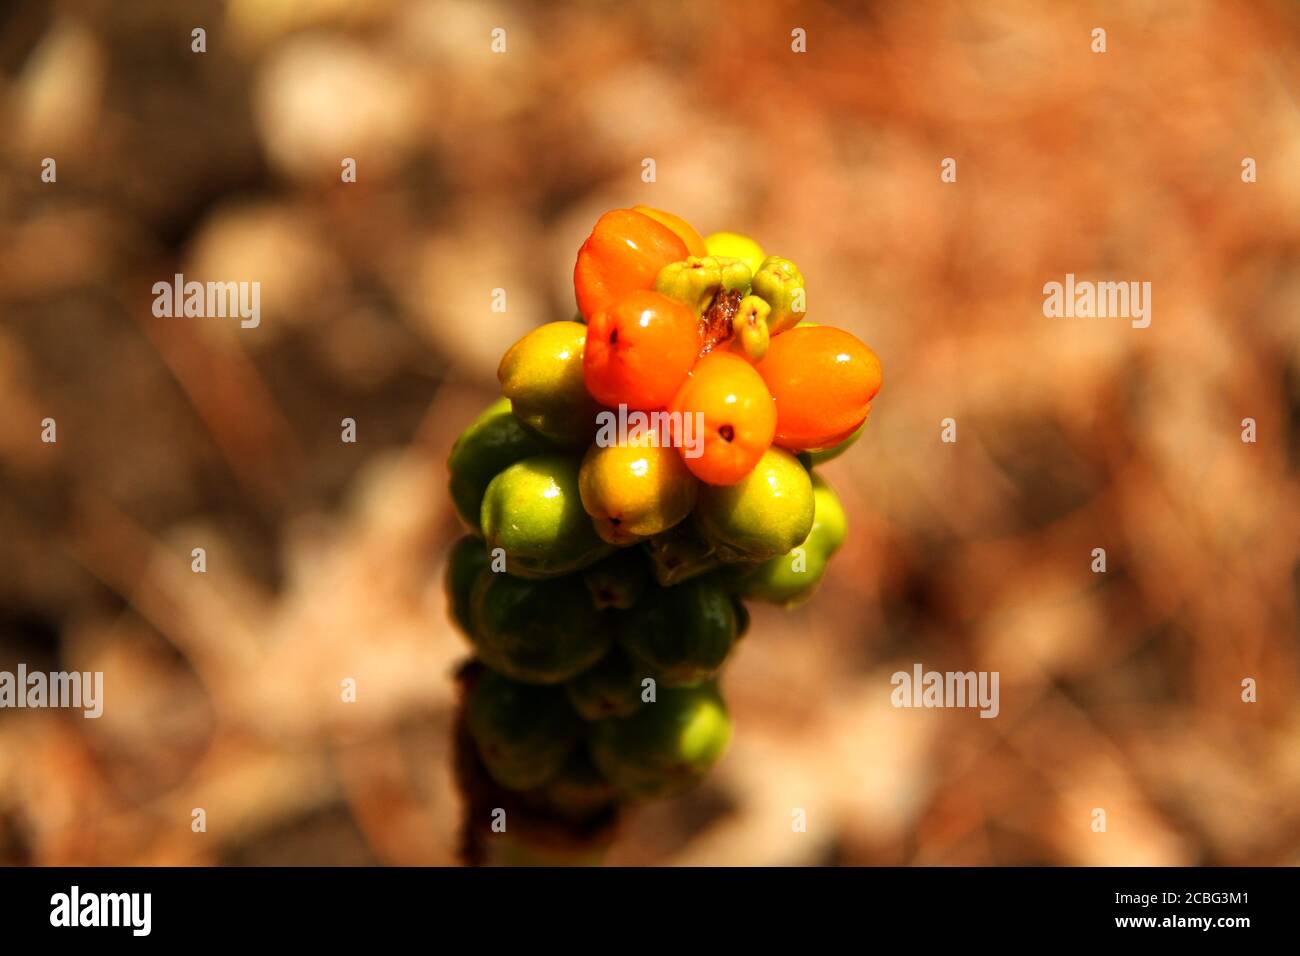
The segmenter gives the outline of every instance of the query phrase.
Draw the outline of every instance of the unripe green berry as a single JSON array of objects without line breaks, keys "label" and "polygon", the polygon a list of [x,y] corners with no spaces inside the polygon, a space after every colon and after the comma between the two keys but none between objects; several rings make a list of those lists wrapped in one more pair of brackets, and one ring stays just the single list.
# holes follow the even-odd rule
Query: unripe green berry
[{"label": "unripe green berry", "polygon": [[745,574],[739,586],[743,597],[767,602],[788,608],[801,604],[812,596],[823,578],[829,560],[822,550],[806,543],[798,546],[787,553],[768,560]]},{"label": "unripe green berry", "polygon": [[656,291],[687,305],[699,319],[720,293],[738,292],[742,296],[749,291],[751,274],[749,268],[740,259],[710,256],[706,257],[692,257],[669,264],[661,269],[656,279]]},{"label": "unripe green berry", "polygon": [[819,474],[812,474],[815,507],[814,522],[807,541],[821,548],[828,558],[836,553],[846,540],[848,523],[843,506],[830,484]]},{"label": "unripe green berry", "polygon": [[453,446],[448,459],[450,496],[460,517],[474,530],[479,530],[483,495],[492,478],[502,470],[515,462],[544,452],[553,447],[548,441],[524,425],[512,412],[510,400],[502,397],[485,409],[460,435]]},{"label": "unripe green berry", "polygon": [[749,294],[751,288],[752,276],[751,268],[741,259],[727,256],[711,256],[719,265],[721,272],[721,289],[725,292],[738,292],[743,296]]},{"label": "unripe green berry", "polygon": [[560,771],[578,741],[580,724],[560,690],[523,684],[488,671],[478,681],[469,697],[466,715],[467,726],[489,775],[500,785],[512,790],[529,790],[542,786]]},{"label": "unripe green berry", "polygon": [[705,257],[692,257],[668,264],[661,269],[656,279],[655,288],[657,292],[683,303],[693,310],[697,318],[709,304],[721,286],[722,270],[717,260]]},{"label": "unripe green berry", "polygon": [[790,260],[774,256],[768,256],[753,277],[752,285],[753,293],[767,301],[771,308],[768,324],[770,335],[776,335],[798,324],[807,312],[805,281],[798,267]]},{"label": "unripe green berry", "polygon": [[554,321],[534,328],[506,351],[496,372],[504,395],[511,400],[513,413],[529,428],[556,444],[566,447],[586,447],[595,431],[597,413],[600,407],[586,390],[583,363],[587,328],[578,322]]},{"label": "unripe green berry", "polygon": [[626,617],[622,631],[623,644],[635,658],[650,664],[663,687],[695,686],[714,676],[722,666],[737,637],[738,624],[733,601],[715,575],[693,579],[677,586],[649,595],[643,603]]},{"label": "unripe green berry", "polygon": [[551,577],[579,570],[612,553],[614,548],[599,537],[582,504],[579,485],[580,460],[575,455],[557,452],[532,457],[514,463],[495,476],[484,491],[480,522],[489,550],[501,548],[506,554],[506,571],[520,577]]},{"label": "unripe green berry", "polygon": [[562,683],[597,662],[607,652],[613,637],[613,622],[608,613],[595,608],[579,575],[547,580],[528,580],[489,570],[481,572],[471,594],[472,620],[472,639],[479,656],[487,666],[518,681],[539,684]]},{"label": "unripe green berry", "polygon": [[590,752],[597,769],[621,792],[633,798],[650,798],[676,795],[695,785],[721,757],[730,739],[731,729],[726,707],[714,683],[708,682],[693,688],[661,689],[655,702],[643,704],[631,717],[603,720],[592,726]]},{"label": "unripe green berry", "polygon": [[466,636],[472,634],[473,625],[472,614],[472,591],[479,574],[488,568],[490,561],[485,542],[475,535],[466,535],[457,541],[449,553],[444,579],[444,591],[451,618]]},{"label": "unripe green berry", "polygon": [[702,488],[695,515],[697,524],[705,539],[715,547],[717,554],[727,561],[764,561],[790,551],[807,537],[814,519],[814,500],[811,479],[805,467],[789,451],[773,446],[767,450],[751,472],[737,483],[725,486],[706,486]]},{"label": "unripe green berry", "polygon": [[841,546],[846,536],[847,520],[842,506],[834,492],[821,476],[814,474],[812,478],[815,511],[812,528],[803,542],[791,551],[736,574],[737,591],[740,595],[790,607],[808,599],[816,591],[831,557]]}]

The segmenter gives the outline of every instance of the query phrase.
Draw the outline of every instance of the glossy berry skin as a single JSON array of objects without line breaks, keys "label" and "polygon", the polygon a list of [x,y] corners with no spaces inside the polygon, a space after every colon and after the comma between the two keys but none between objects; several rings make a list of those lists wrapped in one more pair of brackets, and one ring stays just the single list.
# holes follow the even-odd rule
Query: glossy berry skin
[{"label": "glossy berry skin", "polygon": [[633,211],[638,212],[651,218],[671,229],[683,242],[687,247],[689,255],[701,257],[707,255],[707,251],[704,239],[687,221],[673,213],[641,205],[633,206]]},{"label": "glossy berry skin", "polygon": [[575,292],[580,313],[589,322],[597,312],[613,304],[632,291],[652,289],[659,271],[669,263],[686,258],[689,253],[686,243],[668,226],[649,216],[631,209],[617,209],[606,213],[598,220],[592,232],[579,250],[574,273]]},{"label": "glossy berry skin", "polygon": [[589,320],[583,364],[586,389],[596,400],[610,407],[625,405],[630,409],[651,410],[663,407],[674,395],[694,364],[699,352],[699,327],[696,317],[686,305],[654,291],[632,291],[593,314]]},{"label": "glossy berry skin", "polygon": [[737,593],[749,600],[760,600],[788,608],[797,606],[810,598],[819,586],[829,563],[829,558],[824,552],[805,543],[787,553],[764,562],[746,574],[738,576]]},{"label": "glossy berry skin", "polygon": [[649,664],[662,687],[696,686],[718,673],[739,635],[739,625],[733,600],[716,575],[697,578],[651,595],[625,617],[621,631],[624,645],[635,659]]},{"label": "glossy berry skin", "polygon": [[695,503],[698,483],[673,448],[643,445],[591,446],[584,458],[579,475],[579,487],[583,505],[603,540],[619,546],[631,544],[674,526],[689,514]]},{"label": "glossy berry skin", "polygon": [[670,410],[686,416],[703,415],[702,453],[695,457],[683,442],[678,449],[688,469],[700,480],[712,485],[732,485],[747,475],[772,443],[777,421],[777,411],[765,383],[752,366],[740,355],[724,351],[710,353],[699,361],[670,403]]},{"label": "glossy berry skin", "polygon": [[771,308],[765,300],[755,295],[744,296],[732,321],[733,335],[733,349],[744,356],[751,362],[760,362],[765,355],[770,342],[771,333],[769,323]]},{"label": "glossy berry skin", "polygon": [[533,684],[561,684],[596,663],[608,650],[613,634],[612,612],[597,610],[591,603],[586,587],[578,575],[543,581],[522,579],[489,570],[480,573],[470,596],[472,628],[471,639],[482,661],[494,670],[518,681]]},{"label": "glossy berry skin", "polygon": [[489,551],[500,547],[506,554],[506,572],[520,577],[537,578],[558,576],[584,568],[609,555],[614,549],[600,538],[583,508],[579,487],[579,461],[576,456],[563,453],[550,453],[524,459],[505,468],[492,479],[484,493],[480,516],[480,523]]},{"label": "glossy berry skin", "polygon": [[821,475],[813,474],[812,479],[815,503],[814,524],[805,543],[820,549],[829,557],[836,553],[846,540],[848,529],[848,519],[842,504],[831,486]]},{"label": "glossy berry skin", "polygon": [[814,498],[814,523],[806,539],[792,551],[740,572],[737,576],[737,593],[747,598],[754,598],[789,607],[805,601],[816,589],[832,556],[844,542],[847,532],[847,518],[842,505],[832,489],[820,475],[813,474],[812,479]]},{"label": "glossy berry skin", "polygon": [[503,395],[511,402],[513,414],[531,431],[565,447],[583,447],[591,440],[599,408],[587,392],[583,377],[584,345],[589,331],[583,324],[571,321],[557,321],[544,324],[532,330],[508,349],[497,369]]},{"label": "glossy berry skin", "polygon": [[797,327],[772,338],[765,358],[756,367],[776,403],[777,417],[774,442],[782,447],[797,451],[827,449],[847,439],[863,422],[882,381],[881,365],[874,352],[848,332],[828,326]]},{"label": "glossy berry skin", "polygon": [[518,460],[545,452],[552,447],[549,442],[523,424],[512,412],[510,399],[503,397],[492,404],[459,436],[450,453],[448,467],[451,476],[449,486],[451,497],[458,514],[472,529],[479,530],[482,499],[487,486],[495,475]]},{"label": "glossy berry skin", "polygon": [[714,683],[709,682],[693,688],[658,689],[656,702],[644,704],[630,717],[603,720],[593,725],[589,744],[591,757],[602,774],[620,793],[633,798],[644,799],[677,795],[698,783],[724,753],[731,737],[731,726],[725,705]]},{"label": "glossy berry skin", "polygon": [[[466,632],[479,663],[464,672],[464,723],[490,776],[501,786],[523,792],[518,805],[540,821],[576,830],[606,831],[625,801],[677,795],[701,780],[726,750],[732,729],[716,678],[750,623],[744,601],[754,598],[788,606],[809,598],[846,534],[845,510],[812,466],[843,452],[859,436],[881,382],[880,360],[851,334],[804,320],[806,284],[798,267],[738,233],[701,234],[675,213],[639,206],[603,214],[579,251],[574,269],[578,318],[536,328],[507,351],[498,371],[504,397],[464,431],[450,459],[452,502],[477,534],[456,542],[443,580],[452,619]],[[565,862],[512,822],[510,837],[493,841],[501,860]],[[672,445],[633,437],[642,413],[671,413]],[[604,414],[621,406],[635,414],[612,438]]]},{"label": "glossy berry skin", "polygon": [[487,672],[476,684],[469,697],[466,715],[467,726],[489,775],[500,785],[512,790],[530,790],[544,785],[562,770],[578,742],[580,723],[559,689],[531,686],[515,682],[495,673]]},{"label": "glossy berry skin", "polygon": [[812,482],[806,469],[791,453],[776,447],[768,449],[750,474],[734,485],[702,487],[695,516],[697,527],[724,561],[763,561],[786,553],[806,539],[812,528],[815,510]]}]

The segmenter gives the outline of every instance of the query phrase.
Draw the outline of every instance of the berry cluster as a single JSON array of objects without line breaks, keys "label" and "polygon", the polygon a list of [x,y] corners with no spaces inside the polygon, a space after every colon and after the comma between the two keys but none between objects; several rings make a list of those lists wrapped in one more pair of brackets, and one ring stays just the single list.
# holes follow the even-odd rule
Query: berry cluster
[{"label": "berry cluster", "polygon": [[[676,794],[700,779],[725,750],[731,727],[714,679],[748,623],[744,597],[791,605],[810,595],[845,536],[845,512],[814,466],[839,454],[858,437],[881,383],[881,365],[872,351],[847,332],[806,321],[804,277],[792,261],[765,254],[753,240],[728,232],[704,238],[678,216],[639,206],[603,214],[578,253],[574,276],[579,319],[540,325],[508,350],[498,369],[503,395],[461,434],[450,455],[451,499],[473,533],[455,544],[446,576],[450,607],[483,667],[468,692],[463,721],[487,776],[541,811],[572,819],[607,811],[621,800]],[[613,421],[643,426],[615,431]]]}]

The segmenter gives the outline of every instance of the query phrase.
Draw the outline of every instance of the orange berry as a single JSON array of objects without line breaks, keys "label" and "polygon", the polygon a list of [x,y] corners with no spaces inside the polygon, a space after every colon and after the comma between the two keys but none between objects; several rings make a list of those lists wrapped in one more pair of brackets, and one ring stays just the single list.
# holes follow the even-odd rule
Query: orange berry
[{"label": "orange berry", "polygon": [[602,215],[579,251],[574,272],[575,293],[580,313],[588,321],[600,309],[617,301],[630,291],[653,289],[658,272],[667,264],[688,257],[687,246],[673,229],[649,216],[630,209],[616,209]]},{"label": "orange berry", "polygon": [[800,326],[772,337],[765,358],[755,366],[774,399],[777,415],[775,444],[794,451],[815,450],[831,447],[851,435],[867,417],[871,401],[881,387],[882,373],[880,361],[873,351],[848,332],[827,326]]},{"label": "orange berry", "polygon": [[657,221],[671,229],[683,242],[687,248],[690,256],[704,257],[708,255],[704,239],[687,221],[673,213],[641,205],[633,206],[634,211],[639,212]]},{"label": "orange berry", "polygon": [[[697,478],[711,485],[729,485],[739,481],[750,472],[772,443],[777,415],[771,396],[761,377],[745,359],[731,352],[713,352],[700,359],[669,405],[670,411],[681,412],[684,430],[689,415],[695,449],[679,438],[678,449],[687,467]],[[702,443],[696,431],[696,413],[701,413],[703,424]]]},{"label": "orange berry", "polygon": [[698,321],[685,304],[653,291],[638,290],[627,293],[614,303],[598,310],[589,320],[583,358],[585,383],[588,391],[597,401],[610,406],[625,405],[630,409],[650,410],[663,407],[674,395],[694,364],[700,348]]}]

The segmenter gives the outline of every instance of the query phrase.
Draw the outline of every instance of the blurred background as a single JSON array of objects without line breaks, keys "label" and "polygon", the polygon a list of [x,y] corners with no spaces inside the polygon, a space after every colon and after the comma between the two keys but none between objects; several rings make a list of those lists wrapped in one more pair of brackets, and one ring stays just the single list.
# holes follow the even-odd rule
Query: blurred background
[{"label": "blurred background", "polygon": [[[445,549],[460,533],[444,488],[451,440],[494,395],[499,354],[533,324],[572,316],[572,258],[601,211],[638,202],[679,212],[704,233],[734,228],[799,263],[809,281],[809,318],[851,329],[882,356],[886,381],[862,442],[825,470],[849,509],[850,536],[816,599],[790,614],[761,606],[723,681],[737,730],[729,754],[701,790],[630,814],[607,858],[623,864],[1300,864],[1300,7],[1292,3],[499,3],[464,0],[8,0],[0,17],[0,669],[104,671],[104,717],[54,710],[0,711],[0,862],[12,864],[454,864],[461,809],[450,766],[455,667],[467,650],[447,621],[440,580]],[[1001,714],[892,708],[890,674],[925,669],[1000,671]],[[1042,285],[1065,276],[1152,282],[1153,321],[1044,318]],[[185,278],[261,282],[261,323],[152,317],[152,284]],[[356,159],[357,183],[340,183],[341,158]],[[57,420],[57,445],[40,442],[43,418]],[[343,417],[356,419],[357,443],[339,441]],[[206,548],[207,573],[191,573],[192,548]],[[495,287],[508,289],[508,312],[489,310]],[[943,158],[957,159],[957,183],[940,182]],[[1107,30],[1107,53],[1091,52],[1093,28]],[[43,158],[57,160],[57,183],[41,182]],[[191,832],[192,809],[207,811],[207,833]],[[1258,702],[1242,703],[1242,679],[1257,681]],[[1096,547],[1107,549],[1107,573],[1090,572]],[[791,52],[792,29],[806,30],[807,53]],[[1258,182],[1242,183],[1243,158],[1257,161]],[[357,681],[356,703],[339,701],[344,678]],[[792,809],[806,811],[807,833],[791,833]],[[1258,442],[1240,441],[1245,417],[1257,421]],[[959,441],[938,440],[950,416]]]}]

